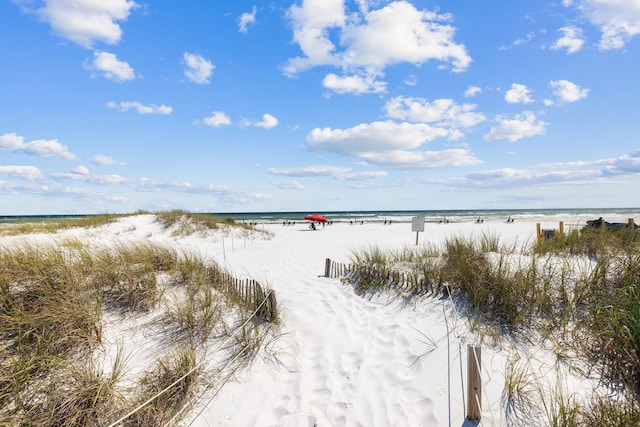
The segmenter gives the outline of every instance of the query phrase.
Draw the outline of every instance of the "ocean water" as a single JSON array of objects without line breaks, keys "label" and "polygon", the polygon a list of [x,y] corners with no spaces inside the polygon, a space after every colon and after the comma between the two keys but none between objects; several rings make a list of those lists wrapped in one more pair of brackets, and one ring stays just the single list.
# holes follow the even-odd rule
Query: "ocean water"
[{"label": "ocean water", "polygon": [[601,218],[608,222],[627,222],[629,218],[633,218],[636,223],[640,225],[640,208],[620,208],[618,209],[512,209],[488,210],[410,210],[388,211],[332,211],[324,212],[320,211],[294,212],[232,213],[213,213],[213,215],[232,218],[239,222],[278,223],[300,221],[305,221],[304,216],[315,213],[319,213],[331,221],[338,223],[382,222],[386,221],[399,222],[410,222],[414,216],[423,216],[426,222],[474,222],[479,219],[485,222],[505,222],[510,218],[514,221],[523,221],[554,222],[563,221],[568,224],[586,224],[586,221]]},{"label": "ocean water", "polygon": [[[514,221],[521,221],[554,222],[563,221],[568,224],[586,224],[586,221],[601,218],[608,222],[627,222],[629,218],[633,218],[636,224],[640,224],[640,208],[611,208],[603,209],[599,208],[585,209],[508,209],[486,210],[409,210],[387,211],[337,211],[261,212],[209,213],[222,218],[231,218],[240,222],[255,222],[265,224],[276,224],[286,222],[306,222],[303,217],[309,214],[318,213],[335,223],[386,222],[410,222],[414,216],[423,216],[426,222],[474,222],[479,219],[485,222],[505,222],[510,218]],[[0,223],[28,220],[36,221],[83,217],[87,215],[33,215],[31,216],[0,216]]]}]

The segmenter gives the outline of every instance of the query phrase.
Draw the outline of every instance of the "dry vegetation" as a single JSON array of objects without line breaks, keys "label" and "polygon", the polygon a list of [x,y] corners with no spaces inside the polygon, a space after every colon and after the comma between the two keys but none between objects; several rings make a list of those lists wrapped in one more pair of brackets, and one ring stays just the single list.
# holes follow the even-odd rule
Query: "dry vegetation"
[{"label": "dry vegetation", "polygon": [[[221,372],[203,363],[203,354],[211,349],[213,342],[230,342],[219,350],[227,360],[233,358],[238,366],[249,363],[271,333],[270,324],[251,318],[251,312],[235,295],[229,294],[219,285],[224,273],[217,265],[206,263],[197,257],[179,255],[174,249],[152,244],[123,244],[98,249],[71,238],[58,244],[1,248],[0,257],[0,426],[106,426],[129,413],[122,423],[128,426],[171,425],[184,417],[198,395],[212,386]],[[120,346],[109,367],[98,357],[104,344],[103,318],[107,314],[129,320],[152,312],[160,312],[167,348],[143,374],[133,378],[127,375],[128,352]],[[43,232],[39,225],[24,230]],[[91,221],[92,226],[106,223]],[[70,226],[59,224],[60,229]]]},{"label": "dry vegetation", "polygon": [[[640,405],[637,397],[640,389],[640,232],[628,229],[614,231],[586,228],[553,237],[519,249],[501,246],[498,237],[486,235],[474,240],[461,237],[449,238],[440,248],[407,249],[396,252],[385,252],[375,247],[352,254],[353,269],[346,281],[361,293],[388,291],[399,292],[408,299],[417,295],[446,296],[463,312],[480,335],[505,340],[515,339],[541,345],[552,343],[560,367],[570,354],[600,376],[602,385],[616,391],[613,398],[594,394],[586,405],[560,386],[552,389],[544,389],[526,366],[512,364],[506,371],[503,402],[510,425],[528,425],[532,414],[543,414],[551,426],[605,426],[640,425]],[[412,283],[410,287],[399,288],[393,280],[388,280],[396,270],[402,270]]]}]

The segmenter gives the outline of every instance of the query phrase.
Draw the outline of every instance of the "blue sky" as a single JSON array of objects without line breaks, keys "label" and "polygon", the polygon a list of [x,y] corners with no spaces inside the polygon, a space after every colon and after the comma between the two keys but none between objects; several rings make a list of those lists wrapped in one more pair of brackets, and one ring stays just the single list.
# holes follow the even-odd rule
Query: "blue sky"
[{"label": "blue sky", "polygon": [[318,211],[345,210],[637,207],[640,193],[640,1],[632,0],[497,1],[489,3],[470,0],[445,1],[321,0],[254,2],[243,1],[13,0],[0,2],[0,215],[91,213],[119,213],[181,209],[200,212]]}]

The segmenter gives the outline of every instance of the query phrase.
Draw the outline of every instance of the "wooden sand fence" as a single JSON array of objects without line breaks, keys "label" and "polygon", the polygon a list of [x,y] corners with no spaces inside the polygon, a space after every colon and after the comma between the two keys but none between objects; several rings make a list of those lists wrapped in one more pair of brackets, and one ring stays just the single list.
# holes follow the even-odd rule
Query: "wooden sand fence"
[{"label": "wooden sand fence", "polygon": [[356,266],[349,264],[340,263],[327,258],[325,262],[325,272],[324,277],[331,278],[343,278],[354,281],[358,290],[358,282],[367,282],[367,288],[379,288],[383,287],[394,288],[410,293],[434,292],[435,290],[440,291],[440,285],[414,272],[405,272],[395,271],[388,269],[381,269],[375,266]]},{"label": "wooden sand fence", "polygon": [[275,321],[277,317],[277,304],[275,290],[265,290],[256,280],[250,279],[238,279],[227,273],[221,273],[220,281],[218,285],[222,290],[233,298],[237,298],[248,310],[255,311],[257,316],[269,322]]}]

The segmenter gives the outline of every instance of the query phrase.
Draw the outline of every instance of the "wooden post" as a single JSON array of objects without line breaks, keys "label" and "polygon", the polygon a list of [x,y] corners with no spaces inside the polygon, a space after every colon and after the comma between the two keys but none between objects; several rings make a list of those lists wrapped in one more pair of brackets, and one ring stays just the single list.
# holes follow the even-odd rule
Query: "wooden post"
[{"label": "wooden post", "polygon": [[325,277],[330,277],[331,264],[331,260],[328,258],[326,258],[325,267]]},{"label": "wooden post", "polygon": [[482,399],[481,366],[481,347],[476,347],[469,344],[467,348],[468,355],[467,360],[467,419],[472,420],[480,420],[482,411],[481,406]]},{"label": "wooden post", "polygon": [[560,221],[559,224],[559,234],[562,235],[564,234],[564,225],[563,221]]},{"label": "wooden post", "polygon": [[538,243],[540,241],[542,236],[541,233],[541,227],[540,223],[537,223],[536,226],[536,231],[537,239]]},{"label": "wooden post", "polygon": [[634,229],[635,229],[634,223],[634,219],[632,218],[628,218],[628,227],[633,230]]},{"label": "wooden post", "polygon": [[276,304],[277,304],[275,291],[274,290],[270,290],[268,297],[269,308],[270,316],[270,321],[274,321],[276,316]]}]

